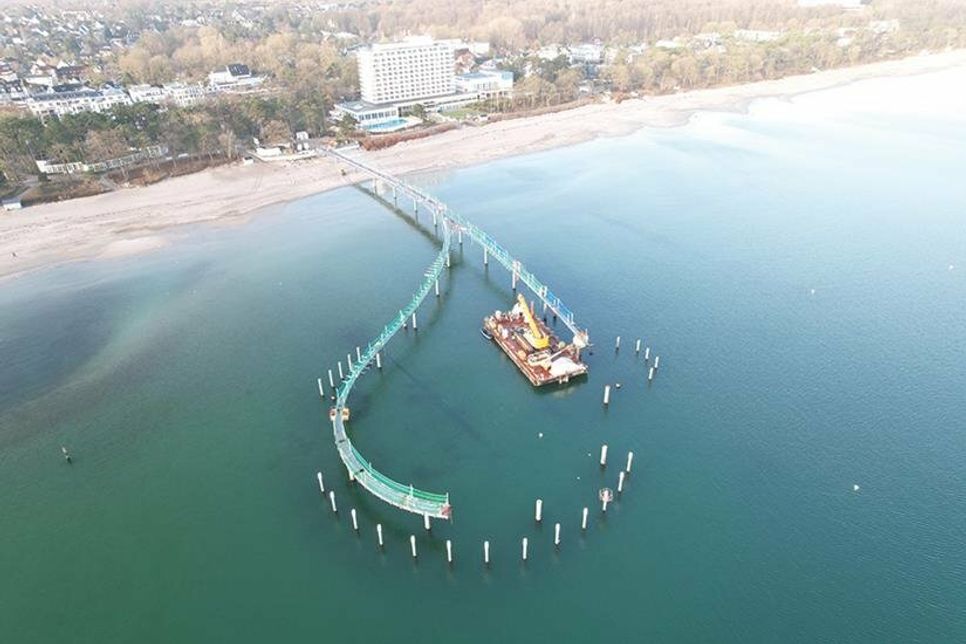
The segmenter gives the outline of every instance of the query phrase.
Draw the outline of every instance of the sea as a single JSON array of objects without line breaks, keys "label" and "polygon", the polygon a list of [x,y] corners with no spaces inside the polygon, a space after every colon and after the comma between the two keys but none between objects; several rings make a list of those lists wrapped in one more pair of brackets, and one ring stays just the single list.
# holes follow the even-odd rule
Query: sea
[{"label": "sea", "polygon": [[[450,495],[454,520],[432,522],[389,506],[347,479],[316,383],[358,346],[365,346],[410,298],[440,245],[428,215],[393,210],[352,186],[266,209],[243,226],[178,229],[165,248],[138,256],[67,263],[0,282],[0,642],[966,642],[966,69],[907,77],[874,79],[801,96],[758,100],[741,113],[699,112],[682,128],[651,129],[448,172],[407,177],[489,232],[557,294],[590,332],[588,377],[536,390],[479,330],[483,316],[512,306],[511,275],[466,237],[440,287],[418,310],[418,331],[402,330],[351,393],[348,435],[376,468],[399,481]],[[615,487],[629,451],[635,456],[622,491],[603,513],[598,491]],[[338,514],[319,492],[317,471],[337,497]],[[535,500],[543,501],[543,522],[534,522]],[[376,524],[384,529],[385,548],[376,545]]]}]

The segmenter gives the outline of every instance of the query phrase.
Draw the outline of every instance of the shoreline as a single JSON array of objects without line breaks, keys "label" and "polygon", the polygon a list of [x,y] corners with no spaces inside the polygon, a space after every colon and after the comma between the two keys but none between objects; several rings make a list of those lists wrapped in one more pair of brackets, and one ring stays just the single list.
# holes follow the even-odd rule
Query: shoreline
[{"label": "shoreline", "polygon": [[[351,184],[331,161],[321,158],[290,163],[223,166],[145,186],[0,213],[0,281],[70,261],[127,256],[148,252],[169,244],[178,228],[198,224],[230,225],[243,223],[263,209]],[[966,65],[966,50],[956,50],[760,82],[606,103],[596,103],[552,114],[501,121],[477,127],[469,126],[364,154],[366,160],[394,174],[446,171],[518,155],[583,143],[598,138],[625,136],[646,127],[677,127],[687,124],[695,113],[704,111],[744,113],[756,99],[787,98],[875,78],[910,76]]]}]

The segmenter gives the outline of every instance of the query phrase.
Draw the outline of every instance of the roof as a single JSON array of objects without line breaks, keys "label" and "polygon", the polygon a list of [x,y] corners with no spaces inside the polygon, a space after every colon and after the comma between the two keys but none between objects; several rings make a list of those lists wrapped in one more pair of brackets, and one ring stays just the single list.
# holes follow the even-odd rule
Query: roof
[{"label": "roof", "polygon": [[244,64],[234,63],[226,66],[227,71],[233,76],[250,76],[251,72],[250,67]]}]

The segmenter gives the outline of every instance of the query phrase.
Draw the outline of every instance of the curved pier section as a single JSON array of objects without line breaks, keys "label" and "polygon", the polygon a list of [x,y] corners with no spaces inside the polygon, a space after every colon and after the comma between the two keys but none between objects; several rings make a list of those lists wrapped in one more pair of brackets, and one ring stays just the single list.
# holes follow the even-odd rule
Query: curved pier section
[{"label": "curved pier section", "polygon": [[321,153],[364,173],[373,178],[373,192],[377,194],[377,182],[392,189],[395,200],[400,195],[412,199],[415,211],[421,205],[432,213],[434,221],[442,219],[442,247],[435,260],[426,272],[423,281],[408,303],[366,348],[337,389],[334,413],[332,417],[334,436],[338,452],[351,477],[375,496],[398,508],[426,516],[450,520],[452,512],[448,494],[430,493],[396,481],[378,471],[360,454],[346,434],[342,413],[350,392],[357,379],[375,359],[377,354],[406,323],[437,283],[444,268],[448,266],[452,232],[465,233],[482,247],[487,256],[492,256],[514,275],[514,286],[519,279],[574,333],[574,343],[583,346],[589,345],[589,332],[576,324],[573,312],[541,282],[507,251],[482,230],[461,216],[451,211],[434,197],[401,180],[333,150],[320,150]]}]

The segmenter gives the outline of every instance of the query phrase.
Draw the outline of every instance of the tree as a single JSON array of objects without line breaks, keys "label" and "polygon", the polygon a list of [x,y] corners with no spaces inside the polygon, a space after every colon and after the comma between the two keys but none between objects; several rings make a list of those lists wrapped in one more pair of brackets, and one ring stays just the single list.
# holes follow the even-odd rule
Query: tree
[{"label": "tree", "polygon": [[341,119],[336,123],[340,134],[344,137],[348,137],[355,131],[358,124],[357,120],[348,114],[344,114]]}]

